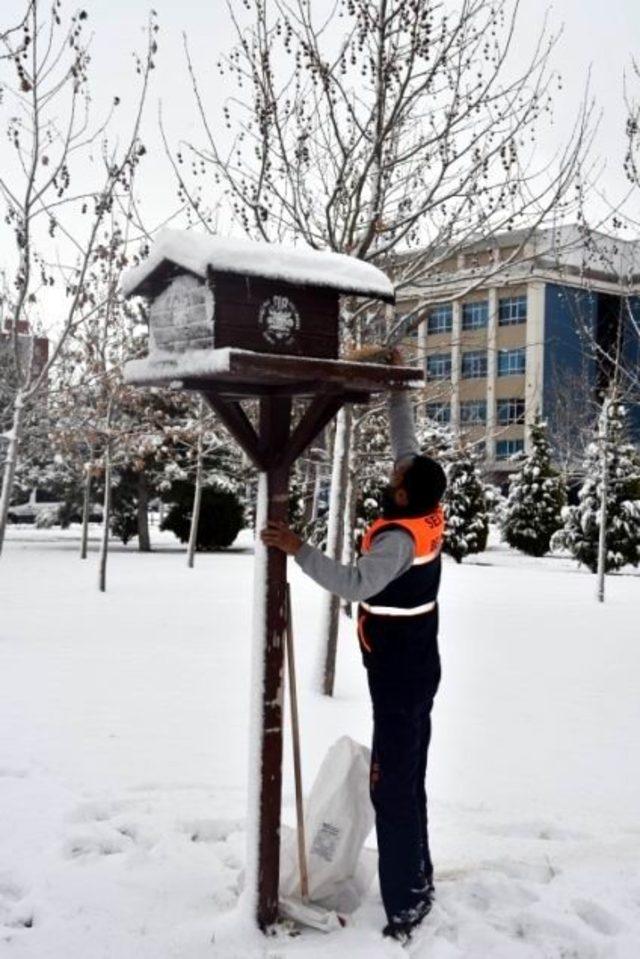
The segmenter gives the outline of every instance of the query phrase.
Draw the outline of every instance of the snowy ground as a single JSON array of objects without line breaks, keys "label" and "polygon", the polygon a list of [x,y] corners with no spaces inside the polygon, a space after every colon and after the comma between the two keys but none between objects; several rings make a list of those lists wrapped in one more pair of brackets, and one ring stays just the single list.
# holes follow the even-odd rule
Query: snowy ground
[{"label": "snowy ground", "polygon": [[[106,596],[96,592],[96,553],[83,563],[76,558],[77,533],[12,528],[0,568],[0,956],[4,959],[209,959],[222,952],[209,941],[221,917],[236,904],[243,860],[252,555],[250,537],[223,555],[199,556],[192,572],[174,541],[157,538],[158,551],[150,556],[114,547]],[[606,606],[594,602],[594,579],[564,560],[531,561],[495,545],[471,565],[446,564],[442,597],[443,681],[436,705],[429,777],[431,828],[438,894],[436,905],[411,953],[425,959],[636,959],[640,954],[640,635],[640,577],[635,574],[610,577]],[[343,621],[336,699],[328,702],[313,692],[319,591],[293,566],[294,615],[301,690],[305,780],[309,785],[329,745],[343,733],[368,743],[370,719],[365,680],[350,622]],[[311,959],[374,959],[404,955],[399,945],[381,940],[382,911],[376,884],[350,927],[338,932],[242,943],[224,955]],[[285,819],[293,821],[293,787],[287,747]]]}]

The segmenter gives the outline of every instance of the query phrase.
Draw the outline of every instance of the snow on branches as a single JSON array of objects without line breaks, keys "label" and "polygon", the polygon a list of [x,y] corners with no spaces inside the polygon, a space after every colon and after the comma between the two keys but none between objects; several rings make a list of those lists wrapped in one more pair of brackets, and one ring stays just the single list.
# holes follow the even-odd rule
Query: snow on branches
[{"label": "snow on branches", "polygon": [[522,462],[519,469],[511,478],[508,499],[503,513],[502,524],[503,538],[513,547],[533,556],[543,556],[549,549],[551,537],[562,525],[562,509],[566,501],[566,493],[561,476],[551,463],[551,452],[548,440],[546,423],[539,420],[530,427],[531,450]]}]

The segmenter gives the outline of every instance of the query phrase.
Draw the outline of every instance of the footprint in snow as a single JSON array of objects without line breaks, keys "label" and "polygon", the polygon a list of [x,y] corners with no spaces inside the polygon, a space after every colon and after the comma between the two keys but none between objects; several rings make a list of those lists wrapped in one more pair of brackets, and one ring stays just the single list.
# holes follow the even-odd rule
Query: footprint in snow
[{"label": "footprint in snow", "polygon": [[561,959],[601,959],[601,950],[595,947],[592,942],[581,933],[580,928],[575,922],[560,920],[550,915],[540,914],[530,911],[515,915],[511,921],[511,931],[514,938],[544,947],[544,955],[563,957]]},{"label": "footprint in snow", "polygon": [[584,899],[575,899],[572,904],[578,916],[590,927],[603,935],[612,936],[617,935],[625,929],[624,924],[615,916],[596,902]]},{"label": "footprint in snow", "polygon": [[84,831],[78,831],[67,840],[64,845],[64,854],[67,858],[74,859],[93,856],[107,856],[125,852],[131,849],[133,842],[131,836],[122,831],[109,827],[105,828],[97,823],[95,829]]},{"label": "footprint in snow", "polygon": [[80,803],[68,816],[68,820],[74,822],[104,822],[112,818],[126,809],[130,808],[131,804],[120,800],[114,800],[110,801],[88,801]]},{"label": "footprint in snow", "polygon": [[9,878],[0,876],[0,933],[5,939],[10,938],[10,931],[32,928],[34,922],[32,910],[26,901],[26,890]]},{"label": "footprint in snow", "polygon": [[587,834],[565,828],[552,823],[541,821],[530,821],[528,822],[521,822],[487,825],[483,827],[483,831],[506,838],[529,839],[547,841],[554,841],[581,840],[590,838]]},{"label": "footprint in snow", "polygon": [[242,831],[245,823],[241,820],[219,819],[196,819],[181,822],[180,826],[181,830],[187,833],[193,842],[209,842],[213,843],[226,841],[231,834]]},{"label": "footprint in snow", "polygon": [[543,862],[532,862],[510,859],[501,859],[484,862],[482,868],[500,873],[512,879],[541,884],[550,884],[562,871],[547,860]]},{"label": "footprint in snow", "polygon": [[24,897],[24,893],[22,887],[8,878],[0,876],[0,905],[4,902],[14,902]]}]

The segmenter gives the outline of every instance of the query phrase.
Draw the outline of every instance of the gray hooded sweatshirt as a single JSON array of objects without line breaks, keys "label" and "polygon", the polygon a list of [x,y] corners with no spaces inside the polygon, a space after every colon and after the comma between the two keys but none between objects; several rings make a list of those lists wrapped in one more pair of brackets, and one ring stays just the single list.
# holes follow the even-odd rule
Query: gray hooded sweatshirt
[{"label": "gray hooded sweatshirt", "polygon": [[[414,557],[414,542],[410,534],[402,529],[396,528],[380,532],[373,540],[371,550],[361,557],[352,565],[346,565],[330,558],[305,542],[295,555],[295,561],[305,573],[326,590],[351,601],[361,601],[375,595],[410,567]],[[396,467],[421,452],[416,438],[412,407],[406,392],[394,392],[389,395],[388,405],[391,445]]]}]

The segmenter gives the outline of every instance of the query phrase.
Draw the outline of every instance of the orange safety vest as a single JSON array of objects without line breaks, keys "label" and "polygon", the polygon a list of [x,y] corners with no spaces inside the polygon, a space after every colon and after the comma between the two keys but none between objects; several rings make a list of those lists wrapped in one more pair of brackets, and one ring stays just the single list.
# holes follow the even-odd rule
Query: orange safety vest
[{"label": "orange safety vest", "polygon": [[439,506],[430,513],[419,517],[386,519],[382,517],[374,521],[365,531],[359,550],[364,554],[371,550],[373,540],[376,535],[386,529],[401,528],[409,532],[413,539],[415,548],[413,563],[407,570],[376,594],[360,604],[357,623],[358,636],[364,649],[371,652],[364,628],[366,616],[370,614],[390,616],[415,615],[435,608],[440,579],[440,556],[442,549],[445,525],[443,508]]},{"label": "orange safety vest", "polygon": [[362,554],[370,551],[373,539],[375,535],[385,529],[396,527],[401,527],[411,534],[415,545],[415,555],[413,565],[420,565],[430,562],[438,556],[442,548],[444,532],[444,511],[440,505],[435,510],[423,516],[407,518],[397,518],[393,519],[381,518],[374,521],[367,529],[364,534],[361,545]]}]

